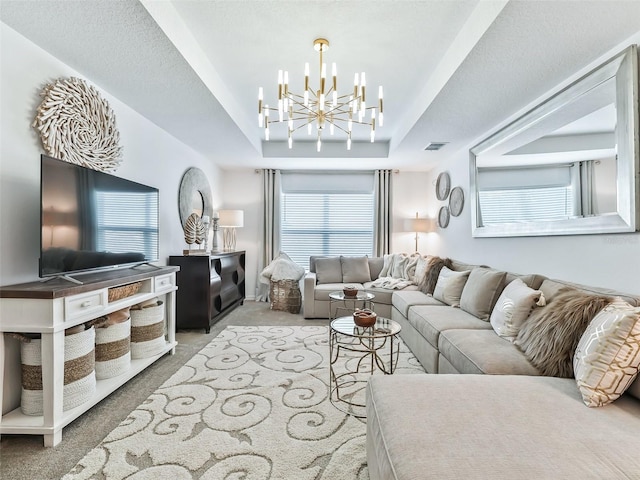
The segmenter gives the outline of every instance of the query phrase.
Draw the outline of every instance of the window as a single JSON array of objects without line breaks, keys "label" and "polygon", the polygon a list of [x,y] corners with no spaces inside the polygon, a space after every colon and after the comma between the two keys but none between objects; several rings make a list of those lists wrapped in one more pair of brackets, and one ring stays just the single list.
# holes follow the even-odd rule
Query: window
[{"label": "window", "polygon": [[99,251],[107,251],[115,253],[144,252],[146,259],[156,259],[158,250],[158,237],[157,233],[158,217],[158,196],[154,193],[141,192],[97,191],[95,196],[97,213],[97,247]]},{"label": "window", "polygon": [[[297,263],[305,268],[309,268],[309,256],[314,255],[339,256],[373,256],[374,234],[374,209],[373,174],[364,174],[365,183],[361,174],[329,175],[314,175],[310,174],[287,177],[283,173],[280,207],[280,249],[285,252]],[[357,176],[361,178],[350,180],[349,176]]]}]

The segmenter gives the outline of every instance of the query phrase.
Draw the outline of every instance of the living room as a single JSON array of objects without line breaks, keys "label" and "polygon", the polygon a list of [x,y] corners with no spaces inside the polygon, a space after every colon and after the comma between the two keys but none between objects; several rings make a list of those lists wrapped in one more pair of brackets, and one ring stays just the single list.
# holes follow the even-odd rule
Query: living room
[{"label": "living room", "polygon": [[[263,207],[261,169],[332,171],[390,169],[392,173],[391,249],[386,253],[414,252],[416,235],[403,226],[417,211],[422,218],[436,219],[444,202],[437,198],[436,185],[439,175],[447,171],[452,187],[461,187],[466,201],[459,216],[450,218],[448,226],[418,237],[417,251],[513,272],[530,273],[640,295],[635,273],[640,270],[640,238],[637,232],[592,234],[484,237],[472,235],[472,204],[469,150],[628,47],[640,44],[640,7],[636,1],[556,2],[515,1],[501,2],[455,2],[460,9],[448,15],[461,15],[441,52],[448,52],[447,63],[436,57],[421,81],[437,93],[412,85],[417,114],[404,105],[403,114],[414,117],[408,128],[392,117],[394,90],[385,83],[385,126],[379,127],[376,140],[391,144],[387,158],[334,158],[313,152],[307,158],[267,157],[262,150],[263,132],[257,130],[258,87],[265,86],[265,97],[276,103],[275,80],[279,63],[288,57],[287,45],[294,45],[314,67],[317,58],[311,43],[317,36],[326,36],[333,43],[326,55],[330,63],[345,46],[337,43],[339,27],[331,27],[331,16],[348,20],[360,9],[369,16],[370,3],[389,13],[390,2],[305,2],[293,9],[294,2],[243,2],[242,8],[230,2],[205,2],[224,14],[215,27],[225,35],[224,22],[236,8],[264,35],[275,36],[269,22],[290,12],[301,25],[311,20],[299,11],[309,7],[330,17],[302,38],[287,38],[278,44],[280,61],[256,63],[272,84],[249,83],[246,95],[253,103],[250,111],[233,112],[224,88],[225,77],[217,78],[184,49],[189,43],[170,22],[172,8],[180,10],[182,2],[95,1],[83,6],[75,2],[29,2],[1,0],[0,5],[1,60],[0,251],[0,285],[37,281],[40,234],[39,204],[41,140],[32,126],[45,84],[63,77],[79,77],[97,88],[116,114],[124,158],[115,175],[160,189],[160,266],[187,248],[179,215],[178,192],[181,177],[190,166],[203,170],[211,187],[213,209],[243,210],[244,226],[237,229],[237,250],[246,251],[246,303],[255,299],[261,267]],[[399,2],[397,26],[372,28],[370,44],[371,56],[361,68],[358,54],[338,62],[339,74],[366,67],[372,104],[377,98],[375,64],[383,66],[392,59],[379,54],[380,47],[401,29],[404,16],[423,15],[426,2]],[[3,353],[5,386],[16,384],[19,353],[15,346]],[[3,414],[19,402],[19,391],[3,388]],[[149,78],[137,71],[148,69],[156,75],[149,85],[127,85],[126,78]],[[428,142],[450,142],[439,152],[423,151]],[[255,50],[263,48],[244,27],[248,45]],[[419,55],[412,49],[403,69],[409,71]],[[243,36],[231,36],[220,49],[233,41],[243,43]],[[396,130],[405,134],[407,139],[389,138]],[[244,129],[243,118],[247,117],[253,130]],[[434,16],[421,21],[438,23]],[[340,82],[351,86],[351,77]]]}]

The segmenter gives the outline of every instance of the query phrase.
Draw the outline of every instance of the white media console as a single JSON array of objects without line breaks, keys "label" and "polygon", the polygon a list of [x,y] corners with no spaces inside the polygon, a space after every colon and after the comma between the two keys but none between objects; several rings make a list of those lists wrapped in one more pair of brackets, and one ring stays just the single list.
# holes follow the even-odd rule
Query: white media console
[{"label": "white media console", "polygon": [[[62,439],[62,429],[68,424],[168,352],[175,353],[175,299],[177,267],[142,266],[134,268],[81,275],[82,285],[77,285],[59,278],[48,282],[36,282],[0,287],[0,364],[0,387],[3,383],[5,344],[4,332],[23,333],[40,333],[42,340],[42,369],[44,416],[25,416],[19,407],[3,415],[0,421],[0,434],[21,434],[44,435],[44,446],[56,446]],[[76,407],[63,412],[64,345],[65,329],[159,296],[165,304],[165,346],[162,352],[152,357],[141,359],[132,359],[130,370],[116,377],[97,381],[96,392],[89,400]],[[110,288],[128,284],[141,281],[141,286],[137,294],[112,302],[108,302],[108,292]],[[0,406],[2,404],[2,389],[0,388]]]}]

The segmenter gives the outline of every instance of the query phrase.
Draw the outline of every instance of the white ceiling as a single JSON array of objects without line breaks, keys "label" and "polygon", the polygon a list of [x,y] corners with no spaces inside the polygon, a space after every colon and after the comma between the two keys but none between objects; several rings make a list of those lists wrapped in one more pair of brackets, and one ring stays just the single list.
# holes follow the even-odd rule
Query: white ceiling
[{"label": "white ceiling", "polygon": [[[225,168],[314,168],[348,169],[396,168],[406,170],[428,170],[448,156],[465,152],[474,142],[535,99],[560,84],[600,56],[640,31],[640,1],[434,0],[140,0],[0,0],[0,20],[46,50],[180,140]],[[354,143],[348,159],[344,141],[332,146],[326,140],[319,155],[315,150],[315,142],[303,143],[307,138],[304,132],[289,151],[285,142],[272,142],[263,150],[263,133],[257,124],[257,87],[265,88],[265,102],[275,103],[277,70],[290,70],[291,90],[300,91],[304,62],[311,63],[313,85],[319,56],[312,48],[314,38],[326,37],[332,45],[323,60],[337,63],[339,93],[351,90],[354,72],[366,71],[369,98],[375,98],[378,84],[385,87],[385,125],[376,132],[376,144]],[[423,151],[429,142],[449,142],[440,152]],[[285,126],[272,126],[272,140],[284,139]]]}]

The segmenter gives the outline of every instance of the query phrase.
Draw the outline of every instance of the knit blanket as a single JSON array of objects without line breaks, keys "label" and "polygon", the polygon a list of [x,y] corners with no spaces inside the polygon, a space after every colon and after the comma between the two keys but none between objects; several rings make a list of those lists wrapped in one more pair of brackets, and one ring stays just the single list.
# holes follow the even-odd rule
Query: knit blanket
[{"label": "knit blanket", "polygon": [[380,277],[372,282],[372,286],[375,287],[387,289],[402,289],[413,284],[413,282],[409,280],[401,278],[385,277]]}]

